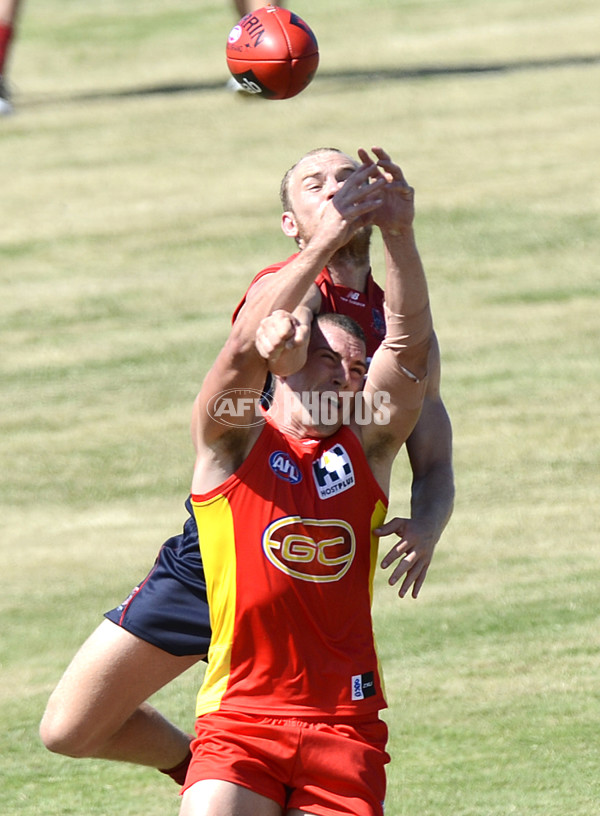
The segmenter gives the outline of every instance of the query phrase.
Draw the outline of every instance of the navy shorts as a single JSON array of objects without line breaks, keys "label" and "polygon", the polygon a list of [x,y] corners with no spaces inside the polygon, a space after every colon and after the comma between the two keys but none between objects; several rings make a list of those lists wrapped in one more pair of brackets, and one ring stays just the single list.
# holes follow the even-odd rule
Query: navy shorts
[{"label": "navy shorts", "polygon": [[182,533],[167,540],[161,548],[151,571],[141,583],[135,587],[124,602],[105,614],[106,618],[138,637],[176,656],[195,655],[205,656],[208,651],[211,635],[206,587],[199,544],[198,531],[189,497],[185,504],[189,515],[184,525]]}]

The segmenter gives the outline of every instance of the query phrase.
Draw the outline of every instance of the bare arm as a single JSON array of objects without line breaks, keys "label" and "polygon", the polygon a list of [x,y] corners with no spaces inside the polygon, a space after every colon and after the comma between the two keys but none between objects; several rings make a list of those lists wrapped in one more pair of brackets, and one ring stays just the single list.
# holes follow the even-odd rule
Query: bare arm
[{"label": "bare arm", "polygon": [[[385,295],[386,317],[386,337],[373,358],[364,391],[375,399],[375,393],[389,393],[389,418],[385,424],[372,423],[364,428],[362,439],[373,472],[384,490],[388,491],[392,464],[396,454],[415,426],[421,409],[427,382],[428,358],[433,330],[425,275],[416,244],[413,230],[414,210],[414,191],[407,183],[400,169],[382,149],[374,148],[382,174],[386,180],[386,185],[383,204],[376,214],[374,223],[380,227],[384,244],[386,271]],[[359,153],[363,162],[368,159]]]},{"label": "bare arm", "polygon": [[440,394],[440,360],[438,343],[435,336],[430,355],[428,384],[422,410],[416,425],[406,443],[407,450],[413,472],[411,503],[411,518],[393,518],[374,532],[383,537],[394,533],[398,538],[382,561],[382,567],[387,568],[399,561],[388,579],[391,586],[403,579],[398,593],[402,598],[412,589],[412,598],[417,597],[424,582],[433,556],[435,547],[452,514],[454,499],[454,482],[452,462],[452,430],[450,420]]},{"label": "bare arm", "polygon": [[440,355],[437,340],[434,335],[430,356],[428,383],[421,413],[413,431],[407,440],[406,446],[413,473],[411,504],[411,514],[412,518],[428,526],[430,536],[435,546],[452,514],[454,498],[454,481],[452,461],[452,429],[450,419],[440,393]]},{"label": "bare arm", "polygon": [[353,233],[381,203],[378,192],[383,184],[371,162],[360,166],[349,178],[323,209],[317,230],[298,255],[276,275],[271,277],[270,285],[261,287],[241,311],[233,326],[229,337],[205,379],[194,405],[192,420],[192,434],[197,456],[192,488],[195,492],[205,492],[218,484],[239,466],[257,437],[256,423],[251,421],[256,407],[249,401],[245,410],[237,410],[226,425],[214,413],[214,400],[224,392],[234,393],[244,389],[260,392],[267,374],[267,362],[257,349],[255,342],[258,327],[263,319],[277,310],[292,312],[302,302],[315,279],[332,255],[347,242]]},{"label": "bare arm", "polygon": [[[263,287],[272,285],[273,276],[279,274],[286,266],[277,271],[270,272],[264,275],[252,285],[247,292],[242,304],[241,309],[254,308],[256,304],[258,295]],[[313,283],[307,291],[301,302],[301,307],[303,306],[310,310],[313,315],[320,312],[322,301],[322,295],[317,285]]]}]

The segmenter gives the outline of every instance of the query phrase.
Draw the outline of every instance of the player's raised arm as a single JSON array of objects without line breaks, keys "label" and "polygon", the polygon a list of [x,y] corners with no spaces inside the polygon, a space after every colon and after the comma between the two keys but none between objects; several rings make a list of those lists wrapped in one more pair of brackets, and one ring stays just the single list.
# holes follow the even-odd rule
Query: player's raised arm
[{"label": "player's raised arm", "polygon": [[[255,345],[256,332],[261,321],[276,310],[294,311],[303,300],[317,276],[332,256],[382,203],[380,192],[386,184],[374,162],[370,161],[355,168],[351,166],[343,183],[329,194],[316,196],[314,204],[305,188],[314,216],[314,227],[302,244],[301,252],[251,298],[240,312],[232,328],[230,335],[205,379],[195,403],[192,424],[192,434],[197,450],[234,434],[243,442],[244,436],[253,433],[249,430],[249,419],[255,408],[250,398],[238,402],[236,409],[229,414],[227,424],[210,408],[218,394],[244,389],[261,391],[266,373],[266,361],[258,352]],[[290,233],[297,228],[289,212],[287,222]],[[305,179],[300,174],[299,183],[306,185],[314,183],[312,178]]]},{"label": "player's raised arm", "polygon": [[[388,394],[386,421],[381,424],[372,423],[364,429],[363,440],[368,457],[381,481],[387,482],[393,458],[412,430],[418,418],[425,392],[428,356],[433,330],[426,279],[416,244],[413,227],[414,213],[414,190],[407,183],[401,170],[381,148],[374,148],[378,166],[386,180],[383,204],[377,212],[374,222],[381,230],[384,246],[386,268],[385,301],[386,335],[381,347],[374,356],[365,387],[367,398],[379,405],[382,394]],[[361,160],[366,163],[367,157],[364,151],[360,151]]]}]

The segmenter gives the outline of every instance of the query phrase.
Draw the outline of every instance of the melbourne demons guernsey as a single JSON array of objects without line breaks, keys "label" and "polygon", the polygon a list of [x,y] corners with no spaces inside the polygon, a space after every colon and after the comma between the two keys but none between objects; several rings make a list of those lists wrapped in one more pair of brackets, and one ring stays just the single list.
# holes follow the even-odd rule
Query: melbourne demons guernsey
[{"label": "melbourne demons guernsey", "polygon": [[[355,320],[364,331],[367,343],[367,357],[371,358],[385,336],[385,321],[383,308],[384,298],[384,292],[369,273],[364,293],[359,291],[333,283],[328,270],[325,266],[314,281],[321,293],[321,312],[332,312],[345,314]],[[266,275],[277,273],[280,269],[296,257],[297,252],[285,261],[275,264],[264,269],[255,276],[249,288]],[[234,312],[233,319],[235,320],[246,298],[244,298]]]},{"label": "melbourne demons guernsey", "polygon": [[372,714],[386,706],[372,630],[371,603],[378,541],[371,531],[383,522],[388,500],[371,473],[358,437],[345,426],[326,440],[298,440],[281,432],[268,420],[244,464],[219,487],[203,495],[191,495],[206,578],[212,633],[207,671],[197,699],[197,716],[215,710],[334,721]]}]

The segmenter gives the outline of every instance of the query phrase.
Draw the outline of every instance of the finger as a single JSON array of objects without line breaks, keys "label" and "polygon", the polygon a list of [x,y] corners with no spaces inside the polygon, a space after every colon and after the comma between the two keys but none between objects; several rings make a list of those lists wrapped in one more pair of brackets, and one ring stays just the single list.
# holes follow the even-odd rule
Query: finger
[{"label": "finger", "polygon": [[340,202],[332,199],[333,205],[344,220],[353,227],[358,228],[365,223],[371,223],[373,215],[383,203],[383,198],[379,197],[380,196],[371,198],[370,195],[359,200],[358,198],[344,202]]},{"label": "finger", "polygon": [[348,184],[349,178],[342,186],[336,195],[351,202],[356,201],[369,196],[373,196],[379,189],[387,184],[386,180],[377,166],[374,165],[352,179],[352,183]]},{"label": "finger", "polygon": [[385,536],[395,532],[399,535],[402,535],[408,520],[403,518],[395,517],[372,531],[376,536]]},{"label": "finger", "polygon": [[304,343],[310,335],[311,327],[304,324],[300,324],[297,328],[295,337],[298,345]]},{"label": "finger", "polygon": [[372,147],[371,149],[373,153],[377,159],[377,164],[383,164],[392,165],[393,163],[389,154],[384,150],[380,147]]},{"label": "finger", "polygon": [[411,594],[414,599],[418,597],[419,592],[425,580],[427,574],[428,566],[423,567],[416,565],[408,571],[398,593],[401,598],[405,598],[412,584],[412,590]]},{"label": "finger", "polygon": [[427,575],[428,569],[428,565],[421,570],[420,574],[415,581],[412,592],[412,596],[415,600],[417,598]]},{"label": "finger", "polygon": [[[370,155],[368,151],[363,148],[359,148],[357,152],[358,156],[360,160],[363,165],[367,165],[372,167],[376,165],[376,163]],[[376,150],[381,150],[381,148],[375,148],[377,149],[372,149],[374,153]],[[376,157],[378,157],[376,152]]]},{"label": "finger", "polygon": [[279,323],[275,325],[272,324],[267,326],[262,330],[261,339],[265,347],[275,348],[279,346],[283,346],[287,341],[293,338],[294,334],[294,330],[288,325],[284,323]]},{"label": "finger", "polygon": [[365,152],[363,163],[350,174],[341,188],[355,186],[364,187],[370,178],[376,179],[381,176],[379,169],[374,161]]},{"label": "finger", "polygon": [[409,573],[415,568],[414,559],[414,553],[404,557],[396,567],[389,578],[389,584],[392,586],[398,583],[401,578]]},{"label": "finger", "polygon": [[310,330],[306,325],[300,325],[295,328],[293,335],[288,339],[285,346],[289,349],[298,347],[304,344],[309,336]]},{"label": "finger", "polygon": [[411,546],[407,540],[399,540],[397,544],[385,555],[381,562],[381,567],[386,570],[392,563],[406,555],[411,551]]},{"label": "finger", "polygon": [[405,597],[414,581],[413,572],[412,570],[409,570],[406,575],[405,579],[402,584],[398,592],[400,599]]},{"label": "finger", "polygon": [[379,147],[373,147],[372,150],[378,160],[377,165],[382,168],[393,177],[394,180],[408,186],[407,182],[404,176],[402,169],[394,162],[386,151]]}]

